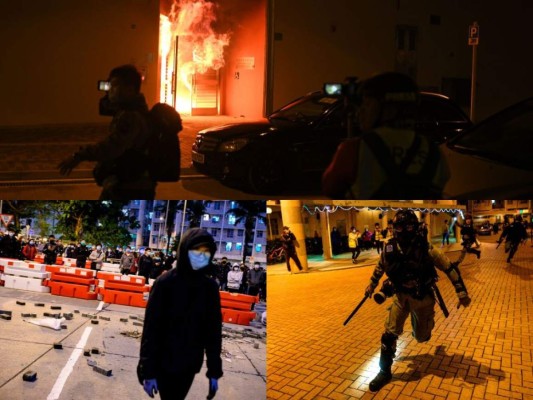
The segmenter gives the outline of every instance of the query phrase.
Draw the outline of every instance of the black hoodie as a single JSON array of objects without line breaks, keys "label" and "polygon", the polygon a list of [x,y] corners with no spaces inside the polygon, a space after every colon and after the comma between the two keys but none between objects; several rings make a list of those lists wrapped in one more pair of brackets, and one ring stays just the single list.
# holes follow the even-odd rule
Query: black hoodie
[{"label": "black hoodie", "polygon": [[146,310],[138,370],[139,381],[156,378],[162,374],[179,374],[185,372],[198,373],[201,369],[205,353],[207,357],[207,377],[219,379],[223,374],[220,354],[222,345],[221,331],[222,327],[222,317],[218,284],[204,274],[211,265],[197,271],[193,270],[187,252],[196,245],[203,243],[209,247],[211,252],[210,264],[216,251],[216,245],[212,236],[205,229],[193,228],[185,232],[180,242],[177,255],[177,267],[160,276],[153,285]]}]

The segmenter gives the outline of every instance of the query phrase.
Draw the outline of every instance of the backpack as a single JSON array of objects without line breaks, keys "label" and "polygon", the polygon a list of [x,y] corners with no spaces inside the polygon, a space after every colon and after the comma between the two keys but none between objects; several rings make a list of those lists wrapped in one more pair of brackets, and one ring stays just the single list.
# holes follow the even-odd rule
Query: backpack
[{"label": "backpack", "polygon": [[381,199],[390,198],[394,199],[401,198],[440,199],[442,196],[442,189],[435,186],[433,181],[440,159],[440,155],[438,145],[429,140],[429,147],[428,156],[423,167],[418,174],[408,174],[405,172],[414,159],[420,147],[422,139],[420,135],[416,134],[412,145],[407,151],[406,155],[399,166],[394,163],[389,150],[381,137],[374,132],[368,132],[361,136],[361,138],[371,150],[380,166],[383,168],[386,174],[386,180],[377,191],[373,194],[373,198]]},{"label": "backpack", "polygon": [[180,150],[178,134],[182,129],[182,122],[179,113],[172,107],[167,104],[161,103],[156,103],[148,113],[148,119],[151,133],[146,145],[147,151],[147,160],[149,173],[153,179],[159,182],[174,182],[179,180],[180,176]]}]

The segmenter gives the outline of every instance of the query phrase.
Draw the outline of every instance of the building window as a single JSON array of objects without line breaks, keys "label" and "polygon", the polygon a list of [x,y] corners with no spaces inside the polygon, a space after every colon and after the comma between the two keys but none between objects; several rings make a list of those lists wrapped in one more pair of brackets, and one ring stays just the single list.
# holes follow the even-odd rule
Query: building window
[{"label": "building window", "polygon": [[262,244],[257,244],[256,243],[255,248],[256,253],[260,253],[262,250]]},{"label": "building window", "polygon": [[399,50],[412,51],[416,51],[417,43],[416,45],[417,39],[417,28],[410,26],[398,26],[396,29],[396,48]]},{"label": "building window", "polygon": [[211,231],[210,230],[212,236],[216,237],[217,235],[218,229],[214,228],[212,228]]},{"label": "building window", "polygon": [[209,214],[204,214],[203,216],[203,220],[205,221],[209,221],[210,217]]},{"label": "building window", "polygon": [[229,215],[228,216],[228,224],[231,225],[235,225],[236,223],[236,219],[235,215],[231,214]]},{"label": "building window", "polygon": [[237,231],[237,236],[239,237],[243,237],[244,235],[244,230],[240,229]]},{"label": "building window", "polygon": [[213,207],[214,210],[219,210],[221,209],[221,205],[223,203],[219,201],[215,201]]},{"label": "building window", "polygon": [[211,217],[211,222],[215,223],[219,223],[220,221],[220,216],[216,215],[215,215]]},{"label": "building window", "polygon": [[156,231],[160,231],[161,224],[159,223],[154,223],[153,230]]},{"label": "building window", "polygon": [[259,229],[256,233],[256,237],[258,238],[262,238],[264,233],[263,231],[259,231]]},{"label": "building window", "polygon": [[225,251],[227,252],[231,252],[232,250],[232,246],[233,246],[232,242],[227,242],[225,245]]},{"label": "building window", "polygon": [[241,251],[242,249],[242,244],[241,242],[237,242],[235,248],[237,251]]},{"label": "building window", "polygon": [[153,235],[152,238],[152,243],[157,244],[158,242],[158,237],[155,235]]},{"label": "building window", "polygon": [[232,229],[226,229],[226,236],[229,238],[233,238],[234,236],[234,230]]},{"label": "building window", "polygon": [[261,225],[265,225],[265,220],[261,218],[258,218],[258,224]]}]

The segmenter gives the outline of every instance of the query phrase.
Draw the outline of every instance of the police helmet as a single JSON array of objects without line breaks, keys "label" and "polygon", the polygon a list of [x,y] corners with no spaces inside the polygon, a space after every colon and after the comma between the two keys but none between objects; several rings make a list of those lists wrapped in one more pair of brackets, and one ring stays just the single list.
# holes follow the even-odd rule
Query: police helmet
[{"label": "police helmet", "polygon": [[393,220],[393,226],[394,230],[398,233],[403,232],[416,232],[419,226],[419,222],[417,217],[413,210],[399,210],[396,214]]}]

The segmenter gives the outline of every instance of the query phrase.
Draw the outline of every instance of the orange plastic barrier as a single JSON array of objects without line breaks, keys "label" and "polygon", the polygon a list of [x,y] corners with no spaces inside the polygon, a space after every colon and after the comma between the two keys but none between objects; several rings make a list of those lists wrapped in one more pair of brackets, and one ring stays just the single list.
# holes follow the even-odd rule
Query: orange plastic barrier
[{"label": "orange plastic barrier", "polygon": [[118,304],[139,307],[146,307],[148,298],[148,292],[138,293],[126,291],[99,288],[99,292],[101,295],[103,291],[103,301],[106,303]]},{"label": "orange plastic barrier", "polygon": [[[42,254],[38,254],[33,261],[37,263],[44,264],[44,255]],[[64,263],[63,258],[60,256],[59,255],[56,259],[56,264],[53,265],[63,265]]]},{"label": "orange plastic barrier", "polygon": [[134,306],[139,307],[146,307],[150,289],[150,286],[146,285],[146,281],[144,277],[135,275],[123,275],[111,272],[99,271],[97,274],[99,281],[98,293],[103,296],[102,298],[104,302],[109,303]]},{"label": "orange plastic barrier", "polygon": [[226,308],[251,311],[253,307],[253,305],[259,301],[259,296],[253,296],[237,293],[233,293],[222,291],[220,292],[221,302],[221,307]]},{"label": "orange plastic barrier", "polygon": [[242,325],[249,325],[250,321],[251,321],[256,317],[256,313],[252,311],[245,311],[222,308],[223,323],[224,322]]},{"label": "orange plastic barrier", "polygon": [[90,291],[90,287],[85,285],[81,285],[69,283],[49,281],[48,285],[51,289],[51,294],[55,295],[85,299],[90,300],[96,300],[97,296],[96,292]]}]

